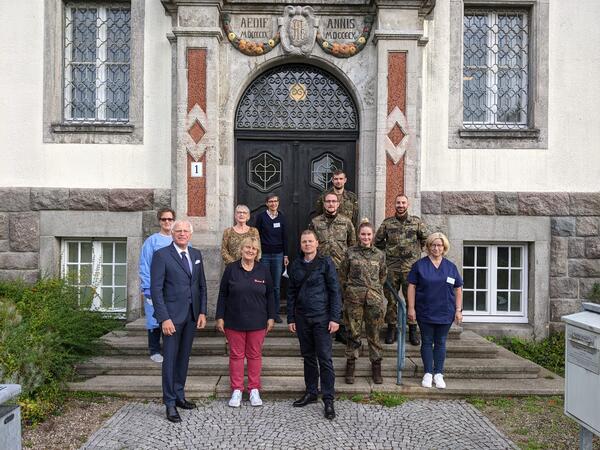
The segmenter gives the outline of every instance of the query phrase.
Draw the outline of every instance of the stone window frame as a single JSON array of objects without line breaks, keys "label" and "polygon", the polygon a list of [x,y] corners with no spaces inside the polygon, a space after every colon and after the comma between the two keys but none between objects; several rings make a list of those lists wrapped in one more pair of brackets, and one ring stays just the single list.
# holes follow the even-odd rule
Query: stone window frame
[{"label": "stone window frame", "polygon": [[[463,265],[463,245],[475,242],[498,243],[518,243],[527,245],[528,275],[527,313],[528,323],[521,325],[529,325],[533,330],[535,340],[547,336],[550,317],[549,308],[550,247],[551,241],[551,234],[550,217],[534,216],[490,216],[468,215],[451,215],[446,217],[450,250],[448,256],[460,269]],[[495,327],[502,329],[507,326],[515,326],[519,324],[496,321],[492,322],[471,322],[467,325],[485,325],[487,331]]]},{"label": "stone window frame", "polygon": [[143,212],[74,211],[53,211],[40,211],[40,247],[39,266],[42,276],[61,276],[61,241],[66,240],[118,240],[126,242],[126,253],[127,305],[125,314],[128,321],[138,318],[141,313],[139,267],[139,257],[144,240],[143,231]]},{"label": "stone window frame", "polygon": [[[516,149],[523,148],[548,149],[548,143],[549,38],[549,9],[548,0],[450,0],[450,28],[449,127],[449,148],[458,149],[467,148],[490,149]],[[470,7],[481,9],[506,9],[526,11],[529,17],[529,60],[528,121],[529,125],[527,129],[500,129],[484,130],[466,128],[463,124],[463,27],[464,11]]]},{"label": "stone window frame", "polygon": [[43,143],[125,144],[143,144],[143,84],[144,62],[144,27],[145,5],[144,0],[102,0],[85,2],[81,4],[130,4],[131,12],[131,55],[130,78],[129,119],[128,123],[72,123],[64,121],[63,90],[64,62],[64,22],[65,6],[70,0],[44,0],[45,15],[44,22],[44,75],[43,112]]},{"label": "stone window frame", "polygon": [[[487,284],[489,311],[483,313],[463,310],[463,322],[468,323],[528,323],[528,301],[529,289],[528,282],[530,268],[529,257],[529,242],[516,241],[510,242],[468,241],[464,241],[462,246],[464,254],[464,248],[469,246],[484,247],[488,248],[486,265],[485,267],[488,273],[486,278]],[[507,312],[492,311],[495,309],[492,304],[494,300],[494,295],[498,292],[496,270],[498,269],[497,262],[497,255],[492,255],[492,249],[500,246],[513,247],[519,247],[522,251],[522,268],[523,272],[520,292],[524,293],[521,299],[523,313],[518,314]],[[464,279],[464,267],[460,267]],[[464,291],[463,293],[463,306],[464,304]]]}]

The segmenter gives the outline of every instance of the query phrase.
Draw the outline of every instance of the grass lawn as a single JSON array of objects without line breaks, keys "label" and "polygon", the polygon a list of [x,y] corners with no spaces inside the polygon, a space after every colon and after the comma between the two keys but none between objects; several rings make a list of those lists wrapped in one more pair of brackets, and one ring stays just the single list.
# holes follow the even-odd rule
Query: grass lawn
[{"label": "grass lawn", "polygon": [[[562,396],[544,397],[530,396],[532,397],[503,397],[494,399],[468,398],[467,401],[483,413],[502,431],[521,448],[529,450],[548,449],[579,449],[579,425],[564,414],[564,402]],[[600,439],[594,435],[593,448],[600,450]]]}]

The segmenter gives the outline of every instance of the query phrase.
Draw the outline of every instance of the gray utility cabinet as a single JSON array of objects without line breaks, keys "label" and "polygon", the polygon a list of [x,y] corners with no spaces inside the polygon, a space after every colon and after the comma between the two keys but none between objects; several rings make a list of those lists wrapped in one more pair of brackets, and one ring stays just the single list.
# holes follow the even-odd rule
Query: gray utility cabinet
[{"label": "gray utility cabinet", "polygon": [[600,305],[589,303],[584,303],[584,311],[562,317],[566,325],[565,398],[565,414],[593,433],[600,436]]},{"label": "gray utility cabinet", "polygon": [[5,403],[17,398],[21,391],[20,385],[11,384],[9,385],[0,385],[0,450],[21,450],[21,424],[20,409],[18,405],[10,404]]}]

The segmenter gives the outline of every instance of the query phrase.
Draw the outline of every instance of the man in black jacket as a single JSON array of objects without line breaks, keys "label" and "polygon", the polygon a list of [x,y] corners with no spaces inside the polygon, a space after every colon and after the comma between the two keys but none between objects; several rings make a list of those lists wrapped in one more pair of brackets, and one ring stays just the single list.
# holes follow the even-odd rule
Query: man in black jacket
[{"label": "man in black jacket", "polygon": [[297,333],[304,362],[304,374],[306,390],[302,398],[292,404],[296,407],[302,407],[317,401],[318,383],[320,377],[325,418],[332,420],[335,416],[334,404],[334,394],[335,374],[332,359],[332,334],[338,330],[341,317],[341,294],[335,267],[330,257],[317,256],[318,241],[315,232],[306,229],[301,236],[301,247],[304,257],[295,259],[288,272],[289,280],[287,303],[288,327],[292,333]]}]

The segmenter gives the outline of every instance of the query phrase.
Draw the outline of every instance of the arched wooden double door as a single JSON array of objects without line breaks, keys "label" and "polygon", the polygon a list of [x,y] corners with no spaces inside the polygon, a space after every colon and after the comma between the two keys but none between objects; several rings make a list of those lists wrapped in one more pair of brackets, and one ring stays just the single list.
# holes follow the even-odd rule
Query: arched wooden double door
[{"label": "arched wooden double door", "polygon": [[322,191],[331,187],[331,174],[337,169],[344,169],[348,178],[346,188],[356,192],[356,143],[358,135],[358,114],[353,100],[345,86],[329,73],[317,67],[301,64],[289,64],[275,67],[264,73],[251,83],[240,100],[236,114],[236,202],[248,204],[254,216],[265,209],[265,196],[274,191],[280,198],[280,209],[287,217],[291,257],[297,253],[299,233],[307,226],[314,212],[315,201]]}]

